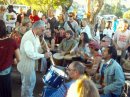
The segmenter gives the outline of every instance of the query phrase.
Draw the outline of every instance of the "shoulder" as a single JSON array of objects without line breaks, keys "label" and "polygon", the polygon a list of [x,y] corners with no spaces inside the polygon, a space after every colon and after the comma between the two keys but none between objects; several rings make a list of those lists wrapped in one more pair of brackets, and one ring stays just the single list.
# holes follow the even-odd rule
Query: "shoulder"
[{"label": "shoulder", "polygon": [[18,47],[18,46],[15,40],[11,38],[8,38],[7,41],[9,42],[7,42],[10,46],[11,47],[19,48]]},{"label": "shoulder", "polygon": [[112,62],[112,67],[116,69],[122,69],[121,65],[116,61],[114,60],[113,64]]}]

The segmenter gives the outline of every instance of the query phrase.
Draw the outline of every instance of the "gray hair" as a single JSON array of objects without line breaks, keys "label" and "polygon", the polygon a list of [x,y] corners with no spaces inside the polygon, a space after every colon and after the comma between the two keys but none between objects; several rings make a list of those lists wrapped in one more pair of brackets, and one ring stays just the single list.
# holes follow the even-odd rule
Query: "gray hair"
[{"label": "gray hair", "polygon": [[105,36],[101,39],[107,40],[109,42],[109,46],[112,45],[113,45],[112,42],[112,38],[106,35],[107,36]]},{"label": "gray hair", "polygon": [[49,29],[47,29],[43,32],[46,33],[51,32],[51,30]]},{"label": "gray hair", "polygon": [[86,71],[85,67],[86,66],[82,63],[78,61],[74,61],[70,64],[73,64],[73,68],[81,74],[85,74],[85,69]]},{"label": "gray hair", "polygon": [[32,25],[32,29],[36,28],[45,27],[45,22],[41,20],[38,21],[37,21]]}]

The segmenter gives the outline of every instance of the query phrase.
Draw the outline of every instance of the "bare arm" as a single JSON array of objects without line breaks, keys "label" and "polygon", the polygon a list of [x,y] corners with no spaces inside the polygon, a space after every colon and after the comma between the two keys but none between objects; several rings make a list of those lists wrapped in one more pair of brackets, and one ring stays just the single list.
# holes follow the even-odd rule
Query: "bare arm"
[{"label": "bare arm", "polygon": [[55,46],[55,40],[53,38],[51,41],[51,50],[54,50]]},{"label": "bare arm", "polygon": [[15,56],[16,62],[17,64],[20,60],[20,53],[19,49],[16,49],[15,52]]}]

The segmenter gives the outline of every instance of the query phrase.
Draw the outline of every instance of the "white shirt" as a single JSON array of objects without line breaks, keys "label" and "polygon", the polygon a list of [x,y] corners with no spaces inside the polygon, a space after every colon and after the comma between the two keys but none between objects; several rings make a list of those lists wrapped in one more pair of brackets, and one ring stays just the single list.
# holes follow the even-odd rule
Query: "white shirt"
[{"label": "white shirt", "polygon": [[91,38],[92,40],[92,35],[90,29],[90,28],[87,24],[86,27],[83,29],[81,29],[81,33],[84,32],[86,32],[90,40]]},{"label": "white shirt", "polygon": [[130,42],[130,30],[126,30],[125,32],[116,31],[114,35],[113,39],[116,43],[121,49],[125,48]]},{"label": "white shirt", "polygon": [[112,34],[115,32],[111,29],[104,29],[103,32],[103,34],[108,36],[108,37],[112,38]]},{"label": "white shirt", "polygon": [[3,17],[4,21],[6,25],[7,26],[11,27],[15,27],[15,24],[17,19],[17,15],[13,12],[9,13],[10,12],[5,12],[4,16]]},{"label": "white shirt", "polygon": [[[72,23],[71,21],[71,24],[73,28],[75,30],[74,34],[76,32],[78,34],[79,27],[77,22],[76,22],[74,19]],[[66,21],[64,25],[65,31],[69,30],[73,31],[70,26],[69,26],[67,22]]]},{"label": "white shirt", "polygon": [[42,52],[41,46],[40,44],[39,37],[33,34],[33,33],[30,29],[29,31],[25,33],[21,41],[20,50],[21,57],[20,61],[17,66],[19,72],[26,75],[29,74],[33,73],[31,72],[35,70],[35,60],[39,59],[44,57],[44,54],[39,53]]}]

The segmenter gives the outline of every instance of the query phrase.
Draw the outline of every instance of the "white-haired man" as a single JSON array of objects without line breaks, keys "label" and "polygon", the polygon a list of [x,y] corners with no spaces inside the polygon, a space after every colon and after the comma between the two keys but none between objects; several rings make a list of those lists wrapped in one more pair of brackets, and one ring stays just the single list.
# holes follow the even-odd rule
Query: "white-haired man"
[{"label": "white-haired man", "polygon": [[19,62],[17,67],[19,72],[20,72],[21,76],[22,84],[22,88],[21,97],[33,97],[33,92],[36,81],[35,66],[35,60],[39,59],[44,57],[47,58],[51,56],[51,54],[52,53],[48,52],[44,54],[40,54],[42,53],[41,44],[40,46],[39,36],[42,34],[45,27],[45,23],[43,21],[39,20],[40,21],[35,22],[32,27],[32,30],[30,30],[24,34],[24,36],[22,38],[20,48],[21,58],[20,62]]}]

